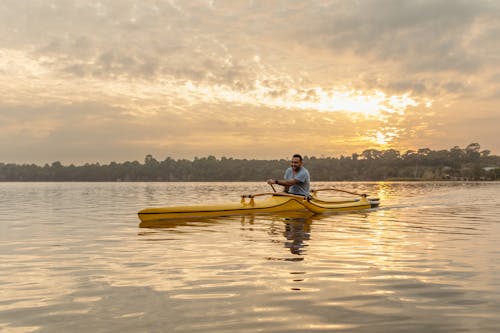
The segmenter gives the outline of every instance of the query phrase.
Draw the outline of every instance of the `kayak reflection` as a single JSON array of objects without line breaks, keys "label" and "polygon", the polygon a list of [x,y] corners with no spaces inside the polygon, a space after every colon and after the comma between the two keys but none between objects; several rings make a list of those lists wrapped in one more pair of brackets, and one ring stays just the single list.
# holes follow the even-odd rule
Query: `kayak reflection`
[{"label": "kayak reflection", "polygon": [[256,214],[251,214],[239,216],[217,217],[182,218],[177,219],[161,220],[142,221],[139,225],[140,228],[173,228],[196,225],[197,226],[208,226],[226,222],[229,220],[233,221],[238,220],[242,226],[247,225],[252,225],[261,219],[266,219],[266,217],[270,217],[272,221],[284,221],[303,220],[312,221],[313,218],[318,219],[314,214],[305,211],[303,212],[282,212],[270,215]]},{"label": "kayak reflection", "polygon": [[168,228],[170,229],[180,227],[197,225],[202,226],[208,226],[220,223],[223,219],[211,218],[192,218],[190,219],[180,219],[162,220],[142,221],[139,225],[140,228]]}]

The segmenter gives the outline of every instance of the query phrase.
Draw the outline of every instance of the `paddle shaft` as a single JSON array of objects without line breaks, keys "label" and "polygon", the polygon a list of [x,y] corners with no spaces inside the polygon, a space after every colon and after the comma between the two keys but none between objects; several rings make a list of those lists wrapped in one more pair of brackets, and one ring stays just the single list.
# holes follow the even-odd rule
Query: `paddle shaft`
[{"label": "paddle shaft", "polygon": [[329,190],[335,191],[342,192],[354,195],[363,196],[367,196],[366,194],[362,194],[354,192],[344,190],[333,188],[323,188],[321,189],[313,190],[312,192],[326,191]]}]

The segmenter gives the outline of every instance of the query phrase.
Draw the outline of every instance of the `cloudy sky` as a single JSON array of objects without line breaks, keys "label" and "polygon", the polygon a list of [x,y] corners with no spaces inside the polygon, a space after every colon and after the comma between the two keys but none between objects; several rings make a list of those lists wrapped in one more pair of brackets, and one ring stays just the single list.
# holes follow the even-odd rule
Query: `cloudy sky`
[{"label": "cloudy sky", "polygon": [[153,154],[157,159],[202,157],[210,155],[240,158],[287,158],[294,152],[316,157],[348,155],[371,148],[407,150],[420,148],[447,149],[475,142],[500,155],[500,1],[420,0],[411,1],[275,0],[198,0],[136,0],[97,1],[89,0],[1,0],[0,5],[0,162],[31,163],[74,163],[143,160],[146,154]]}]

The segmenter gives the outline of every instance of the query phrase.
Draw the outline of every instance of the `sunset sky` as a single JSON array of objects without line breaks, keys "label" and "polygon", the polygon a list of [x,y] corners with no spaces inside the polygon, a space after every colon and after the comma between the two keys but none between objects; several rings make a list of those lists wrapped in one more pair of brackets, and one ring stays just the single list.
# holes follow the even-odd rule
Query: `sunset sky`
[{"label": "sunset sky", "polygon": [[395,0],[365,1],[269,1],[265,0],[187,1],[1,0],[0,5],[0,162],[31,163],[76,163],[143,160],[147,153],[161,161],[168,156],[177,159],[209,156],[260,159],[288,158],[295,152],[318,157],[348,155],[371,148],[407,150],[420,148],[447,149],[475,142],[497,155],[500,151],[500,1],[454,0],[405,1]]}]

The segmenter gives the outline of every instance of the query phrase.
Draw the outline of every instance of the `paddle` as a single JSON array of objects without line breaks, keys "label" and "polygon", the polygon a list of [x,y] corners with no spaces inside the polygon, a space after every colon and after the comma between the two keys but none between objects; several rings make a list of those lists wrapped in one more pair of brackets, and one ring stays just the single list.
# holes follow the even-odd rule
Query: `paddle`
[{"label": "paddle", "polygon": [[249,194],[244,195],[246,194],[241,195],[241,198],[253,198],[259,196],[268,196],[266,195],[275,196],[283,196],[290,197],[298,199],[303,199],[303,200],[307,199],[306,197],[299,195],[291,194],[284,192],[261,192],[263,193]]},{"label": "paddle", "polygon": [[312,190],[310,191],[313,193],[321,191],[325,191],[330,190],[335,191],[342,192],[354,195],[362,196],[363,197],[367,197],[367,194],[362,194],[354,192],[344,190],[333,188],[320,188],[322,189]]}]

